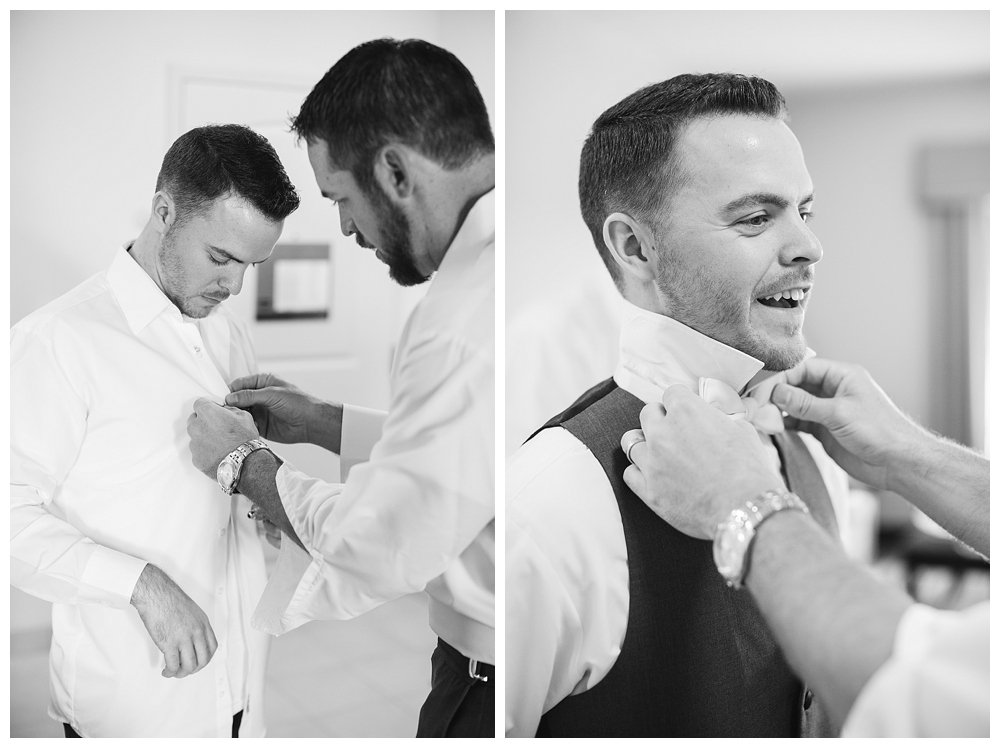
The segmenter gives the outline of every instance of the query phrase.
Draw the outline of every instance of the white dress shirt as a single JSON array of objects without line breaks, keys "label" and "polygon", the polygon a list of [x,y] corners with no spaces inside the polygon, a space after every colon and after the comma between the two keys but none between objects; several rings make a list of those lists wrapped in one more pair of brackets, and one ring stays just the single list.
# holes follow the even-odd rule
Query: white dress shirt
[{"label": "white dress shirt", "polygon": [[905,612],[898,625],[892,655],[864,686],[847,717],[842,733],[842,737],[990,737],[990,623],[989,600],[962,611],[941,611],[916,603]]},{"label": "white dress shirt", "polygon": [[[610,670],[618,657],[627,626],[629,599],[627,551],[621,517],[614,492],[599,462],[579,440],[562,427],[543,430],[509,459],[506,475],[505,556],[506,588],[505,667],[506,733],[509,737],[534,737],[541,716],[567,696],[592,689]],[[737,391],[766,377],[761,362],[666,317],[626,304],[620,340],[621,356],[613,378],[619,386],[645,402],[660,402],[665,388],[680,383],[698,392],[699,377],[718,378]],[[848,490],[846,476],[809,435],[803,435],[827,484],[840,524],[844,528]],[[762,434],[762,442],[777,466],[781,462],[771,440]]]},{"label": "white dress shirt", "polygon": [[[244,708],[241,736],[263,736],[263,693],[268,637],[249,629],[249,611],[265,585],[264,559],[256,523],[246,517],[248,503],[241,497],[230,498],[192,465],[185,423],[198,396],[222,402],[231,379],[257,370],[247,331],[221,307],[202,320],[185,318],[123,248],[108,268],[16,324],[11,331],[11,584],[53,604],[53,637],[50,655],[51,717],[71,725],[84,737],[198,736],[230,737],[233,715]],[[184,678],[162,678],[163,659],[129,600],[145,563],[157,565],[206,612],[220,646],[205,669]]]},{"label": "white dress shirt", "polygon": [[316,618],[346,619],[358,616],[387,601],[425,588],[428,594],[430,626],[438,636],[469,657],[494,665],[494,196],[492,192],[477,201],[450,246],[424,298],[414,310],[403,331],[392,366],[390,408],[379,437],[378,416],[344,408],[344,464],[355,464],[343,485],[312,479],[285,463],[278,469],[277,487],[287,515],[310,555],[291,542],[283,542],[276,568],[253,619],[255,626],[276,635]]}]

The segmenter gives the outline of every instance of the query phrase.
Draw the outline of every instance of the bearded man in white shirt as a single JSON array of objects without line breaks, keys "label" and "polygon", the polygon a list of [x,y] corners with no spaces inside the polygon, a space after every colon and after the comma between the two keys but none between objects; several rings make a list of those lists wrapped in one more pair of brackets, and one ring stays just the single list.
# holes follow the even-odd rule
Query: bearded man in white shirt
[{"label": "bearded man in white shirt", "polygon": [[148,222],[138,237],[117,252],[109,268],[17,323],[11,332],[11,583],[53,604],[50,716],[64,723],[66,737],[262,737],[264,680],[269,638],[251,629],[249,605],[258,599],[266,581],[258,524],[247,517],[248,502],[237,497],[223,503],[190,463],[183,426],[194,400],[203,396],[222,401],[231,379],[257,370],[246,327],[218,305],[240,291],[247,266],[267,260],[298,197],[271,145],[260,135],[238,124],[200,127],[179,137],[164,156]]},{"label": "bearded man in white shirt", "polygon": [[[485,104],[469,71],[448,51],[422,41],[381,39],[358,46],[337,62],[309,94],[292,126],[304,140],[321,194],[338,204],[342,230],[388,265],[390,277],[405,286],[433,279],[425,297],[411,314],[396,349],[391,372],[391,396],[388,415],[317,400],[271,375],[236,380],[226,403],[250,410],[240,413],[200,400],[188,423],[194,464],[211,478],[219,476],[242,493],[294,542],[283,541],[278,564],[254,617],[254,625],[277,635],[314,618],[351,619],[402,595],[425,590],[429,597],[429,623],[439,638],[432,660],[431,692],[420,712],[417,736],[494,737],[494,141]],[[308,478],[265,448],[249,452],[259,433],[278,442],[311,442],[339,454],[349,474],[341,485]]]},{"label": "bearded man in white shirt", "polygon": [[579,185],[582,213],[605,263],[626,301],[619,363],[612,379],[597,385],[533,436],[508,462],[506,522],[506,735],[511,736],[788,736],[829,734],[829,728],[809,693],[791,672],[746,592],[727,587],[713,564],[711,544],[689,538],[657,518],[622,481],[627,459],[619,444],[623,432],[636,428],[643,403],[659,402],[664,389],[679,383],[713,401],[733,417],[752,420],[771,461],[792,489],[817,498],[814,513],[833,535],[838,525],[831,499],[846,498],[846,481],[819,448],[783,430],[781,414],[767,399],[778,378],[809,354],[802,333],[805,306],[822,249],[807,225],[814,189],[798,142],[786,124],[784,99],[770,82],[725,74],[678,76],[630,95],[598,117],[582,150]]}]

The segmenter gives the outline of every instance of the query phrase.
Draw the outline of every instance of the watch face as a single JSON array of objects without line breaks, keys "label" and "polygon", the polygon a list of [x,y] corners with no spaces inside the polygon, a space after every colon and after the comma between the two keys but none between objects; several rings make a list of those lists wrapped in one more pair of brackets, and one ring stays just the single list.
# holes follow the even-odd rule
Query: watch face
[{"label": "watch face", "polygon": [[741,512],[734,512],[724,524],[724,528],[716,536],[713,546],[713,554],[716,565],[721,574],[728,579],[738,579],[742,572],[744,557],[750,536],[746,529],[747,516]]},{"label": "watch face", "polygon": [[220,463],[217,473],[217,478],[220,485],[224,490],[229,491],[235,477],[235,467],[231,461],[227,458]]}]

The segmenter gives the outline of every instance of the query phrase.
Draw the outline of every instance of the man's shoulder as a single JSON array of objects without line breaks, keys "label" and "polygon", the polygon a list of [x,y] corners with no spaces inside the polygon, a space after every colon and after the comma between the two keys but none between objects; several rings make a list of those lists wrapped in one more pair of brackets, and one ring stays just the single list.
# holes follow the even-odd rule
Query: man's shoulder
[{"label": "man's shoulder", "polygon": [[101,271],[55,299],[47,303],[18,321],[11,329],[11,340],[21,336],[43,336],[53,334],[57,331],[84,327],[98,317],[108,304],[114,304],[113,295],[107,281],[106,271]]},{"label": "man's shoulder", "polygon": [[612,490],[598,461],[586,446],[567,430],[557,426],[544,429],[519,448],[508,460],[505,472],[507,508],[511,515],[545,513],[558,508],[582,508],[596,495],[600,496]]},{"label": "man's shoulder", "polygon": [[457,268],[450,268],[446,276],[437,276],[431,280],[427,294],[413,311],[413,334],[429,336],[443,335],[462,339],[472,346],[492,349],[494,338],[495,283],[493,243],[489,242],[479,247]]},{"label": "man's shoulder", "polygon": [[564,585],[578,611],[588,610],[587,620],[598,615],[577,580],[587,579],[590,590],[603,600],[607,594],[616,594],[618,575],[626,562],[624,531],[615,494],[600,464],[585,445],[562,427],[551,427],[539,432],[509,459],[506,474],[507,568],[522,570],[540,564]]}]

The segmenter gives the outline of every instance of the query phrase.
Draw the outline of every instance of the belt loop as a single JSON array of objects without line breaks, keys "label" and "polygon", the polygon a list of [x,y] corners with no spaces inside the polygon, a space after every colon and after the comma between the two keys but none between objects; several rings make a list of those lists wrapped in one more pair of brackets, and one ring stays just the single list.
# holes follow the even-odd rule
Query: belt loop
[{"label": "belt loop", "polygon": [[469,676],[477,680],[484,682],[488,682],[488,677],[480,675],[478,672],[479,661],[475,659],[469,658]]}]

